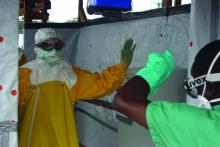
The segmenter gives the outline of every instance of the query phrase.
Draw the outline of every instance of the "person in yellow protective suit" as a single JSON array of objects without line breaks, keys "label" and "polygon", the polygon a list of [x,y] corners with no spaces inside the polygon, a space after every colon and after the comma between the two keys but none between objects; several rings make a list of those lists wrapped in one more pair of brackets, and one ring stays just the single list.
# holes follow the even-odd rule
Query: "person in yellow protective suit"
[{"label": "person in yellow protective suit", "polygon": [[102,97],[111,93],[121,85],[125,77],[128,66],[131,62],[135,46],[132,39],[128,39],[125,43],[123,48],[121,51],[121,60],[119,64],[107,68],[100,73],[93,73],[82,69],[78,67],[73,67],[67,63],[61,60],[61,58],[56,53],[63,48],[64,44],[62,40],[57,35],[55,31],[51,28],[44,28],[38,30],[35,35],[35,47],[36,59],[23,65],[19,69],[19,110],[20,114],[19,129],[19,147],[79,147],[75,118],[73,111],[73,104],[81,100],[90,100]]}]

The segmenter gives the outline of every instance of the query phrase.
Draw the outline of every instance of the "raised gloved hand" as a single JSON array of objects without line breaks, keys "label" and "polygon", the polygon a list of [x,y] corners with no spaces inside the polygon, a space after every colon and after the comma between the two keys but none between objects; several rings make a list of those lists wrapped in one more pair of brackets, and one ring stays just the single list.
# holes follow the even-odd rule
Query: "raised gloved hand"
[{"label": "raised gloved hand", "polygon": [[132,60],[134,49],[135,51],[136,44],[133,44],[133,40],[131,38],[127,40],[126,40],[124,44],[123,49],[121,51],[121,63],[122,63],[130,65],[130,64]]},{"label": "raised gloved hand", "polygon": [[136,74],[136,75],[140,76],[145,79],[148,83],[150,87],[150,91],[149,96],[153,95],[157,91],[160,86],[169,76],[174,70],[175,65],[174,64],[174,60],[173,56],[169,50],[167,48],[162,54],[156,53],[152,53],[148,55],[148,60],[146,66],[138,71]]}]

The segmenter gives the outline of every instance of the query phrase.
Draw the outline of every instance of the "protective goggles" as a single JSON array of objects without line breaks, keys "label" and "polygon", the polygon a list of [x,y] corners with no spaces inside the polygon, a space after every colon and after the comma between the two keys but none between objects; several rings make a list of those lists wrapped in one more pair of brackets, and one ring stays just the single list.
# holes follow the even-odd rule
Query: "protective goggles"
[{"label": "protective goggles", "polygon": [[64,46],[64,43],[62,41],[58,40],[47,40],[49,41],[45,41],[40,43],[35,46],[37,46],[41,48],[46,51],[50,51],[54,49],[58,50],[57,51],[61,50]]}]

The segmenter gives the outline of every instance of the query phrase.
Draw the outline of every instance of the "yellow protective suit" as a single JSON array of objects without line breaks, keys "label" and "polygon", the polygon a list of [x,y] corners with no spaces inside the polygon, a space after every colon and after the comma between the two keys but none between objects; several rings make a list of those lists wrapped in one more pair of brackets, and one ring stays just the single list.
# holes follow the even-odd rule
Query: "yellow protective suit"
[{"label": "yellow protective suit", "polygon": [[76,84],[72,87],[70,89],[65,82],[57,81],[49,81],[41,83],[37,85],[33,85],[31,82],[31,69],[25,68],[19,68],[19,106],[20,111],[19,134],[19,147],[79,147],[78,141],[75,118],[73,111],[73,104],[81,100],[88,100],[102,97],[112,92],[119,87],[122,83],[125,77],[128,65],[124,64],[119,64],[107,68],[100,73],[93,73],[83,70],[78,67],[73,67],[73,72],[76,74],[77,78]]}]

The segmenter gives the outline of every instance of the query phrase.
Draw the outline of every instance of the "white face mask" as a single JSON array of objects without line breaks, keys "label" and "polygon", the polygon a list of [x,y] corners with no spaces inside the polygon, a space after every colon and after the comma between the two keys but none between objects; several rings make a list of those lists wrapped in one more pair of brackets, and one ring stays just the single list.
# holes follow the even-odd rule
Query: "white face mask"
[{"label": "white face mask", "polygon": [[[211,103],[215,102],[219,102],[220,100],[220,98],[215,98],[209,101],[206,97],[205,99],[205,93],[206,89],[207,81],[211,82],[215,82],[220,81],[220,73],[217,73],[211,74],[211,71],[215,63],[219,57],[220,55],[220,50],[213,60],[208,70],[207,75],[205,75],[198,77],[197,78],[186,81],[184,86],[185,90],[191,95],[191,97],[197,98],[193,100],[191,104],[198,107],[202,108],[206,108],[210,109],[211,107]],[[202,93],[202,95],[198,95],[197,92],[196,87],[200,86],[203,85],[204,85]]]},{"label": "white face mask", "polygon": [[35,52],[37,56],[37,58],[43,59],[44,60],[50,64],[55,64],[60,60],[60,56],[59,58],[57,51],[54,49],[53,49],[50,51],[46,51],[38,47],[36,47],[35,50]]}]

